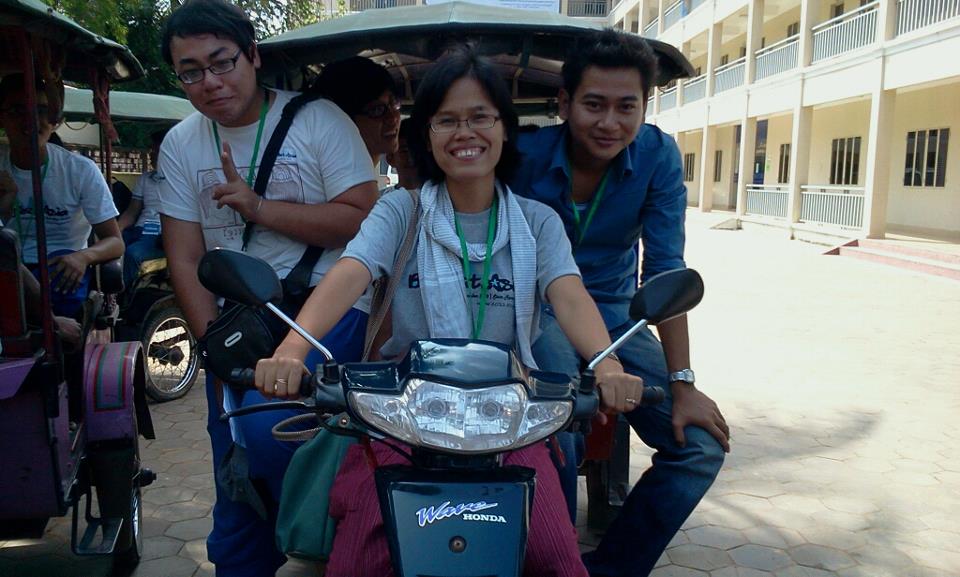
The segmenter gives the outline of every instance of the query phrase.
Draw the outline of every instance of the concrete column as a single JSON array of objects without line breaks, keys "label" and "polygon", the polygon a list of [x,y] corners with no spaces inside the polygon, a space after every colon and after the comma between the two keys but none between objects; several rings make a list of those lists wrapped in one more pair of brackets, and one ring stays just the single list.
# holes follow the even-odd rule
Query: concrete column
[{"label": "concrete column", "polygon": [[801,202],[801,185],[807,184],[809,171],[813,107],[804,107],[799,99],[793,110],[793,120],[791,138],[791,147],[789,171],[789,189],[787,221],[792,224],[798,222],[800,216]]},{"label": "concrete column", "polygon": [[812,4],[814,2],[800,1],[801,11],[799,26],[798,63],[798,68],[803,68],[810,65],[812,58],[812,28],[815,24]]},{"label": "concrete column", "polygon": [[659,38],[662,34],[664,30],[664,13],[666,8],[668,7],[667,4],[671,0],[658,0],[658,16],[657,37]]},{"label": "concrete column", "polygon": [[708,122],[703,128],[702,133],[700,167],[699,208],[701,212],[709,212],[712,210],[714,194],[713,191],[715,185],[713,177],[715,166],[716,134],[717,131],[715,127],[710,126]]},{"label": "concrete column", "polygon": [[567,15],[568,11],[568,0],[560,0],[560,12],[558,12],[562,15]]},{"label": "concrete column", "polygon": [[896,28],[898,8],[898,4],[897,0],[881,0],[878,7],[877,34],[877,41],[881,43],[893,39],[896,35]]},{"label": "concrete column", "polygon": [[[760,47],[761,39],[763,35],[764,7],[763,0],[750,0],[748,7],[748,19],[746,41],[746,58],[744,72],[744,84],[749,85],[753,83],[755,75],[755,53]],[[801,2],[801,4],[806,4],[810,2]]]},{"label": "concrete column", "polygon": [[866,165],[864,187],[865,195],[863,229],[869,238],[885,238],[890,178],[890,157],[896,95],[894,90],[883,91],[881,87],[872,92],[869,131],[867,141]]},{"label": "concrete column", "polygon": [[720,57],[722,34],[722,23],[716,22],[710,26],[708,34],[708,49],[706,69],[705,94],[707,98],[714,96],[714,88],[715,76],[714,69],[717,67]]},{"label": "concrete column", "polygon": [[738,161],[739,180],[736,206],[737,216],[743,216],[746,211],[746,193],[748,184],[752,184],[753,165],[756,149],[756,140],[757,118],[749,117],[745,108],[745,114],[741,122],[741,138],[740,155]]}]

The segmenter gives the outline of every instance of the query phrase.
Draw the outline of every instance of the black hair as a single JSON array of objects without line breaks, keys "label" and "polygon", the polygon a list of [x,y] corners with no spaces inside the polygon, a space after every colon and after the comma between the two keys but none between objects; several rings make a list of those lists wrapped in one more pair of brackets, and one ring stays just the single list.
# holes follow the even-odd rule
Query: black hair
[{"label": "black hair", "polygon": [[150,134],[150,140],[153,145],[157,145],[161,144],[167,133],[169,132],[170,128],[166,128],[159,130],[155,131]]},{"label": "black hair", "polygon": [[407,143],[418,166],[418,172],[421,179],[442,182],[445,176],[433,157],[429,145],[430,119],[442,104],[449,89],[455,81],[464,78],[472,78],[482,86],[487,96],[498,111],[505,135],[501,156],[496,166],[495,176],[502,182],[510,181],[520,162],[520,154],[516,145],[518,119],[508,87],[494,64],[466,46],[452,51],[439,60],[423,79],[417,91],[411,117],[412,128]]},{"label": "black hair", "polygon": [[379,98],[386,90],[396,95],[396,86],[392,76],[383,66],[365,57],[355,56],[327,64],[311,89],[333,102],[351,118],[359,114],[368,103]]},{"label": "black hair", "polygon": [[247,15],[240,7],[224,0],[187,0],[169,16],[164,25],[162,33],[162,56],[166,63],[172,65],[171,44],[174,36],[181,38],[210,33],[218,38],[228,39],[236,43],[246,57],[252,61],[256,41],[254,28]]},{"label": "black hair", "polygon": [[[3,76],[0,80],[0,103],[4,102],[11,94],[18,94],[26,91],[26,76],[22,73],[19,72]],[[48,122],[55,125],[61,121],[63,113],[62,106],[59,106],[55,103],[51,104],[49,96],[47,92],[47,84],[39,75],[35,75],[35,91],[38,97],[42,94],[48,98],[47,106],[49,107]]]},{"label": "black hair", "polygon": [[413,127],[411,118],[408,117],[401,120],[398,131],[398,140],[402,140],[408,143],[408,149],[409,147],[409,143]]},{"label": "black hair", "polygon": [[584,71],[590,66],[602,68],[634,68],[639,72],[643,94],[643,100],[647,99],[657,76],[657,57],[646,41],[637,35],[626,33],[608,28],[583,36],[575,43],[562,68],[562,74],[565,91],[572,97],[581,82]]}]

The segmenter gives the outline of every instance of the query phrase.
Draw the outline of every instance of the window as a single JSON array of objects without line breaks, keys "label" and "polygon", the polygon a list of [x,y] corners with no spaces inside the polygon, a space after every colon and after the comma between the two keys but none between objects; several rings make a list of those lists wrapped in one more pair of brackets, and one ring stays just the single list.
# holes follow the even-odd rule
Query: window
[{"label": "window", "polygon": [[688,153],[684,155],[684,174],[683,178],[685,182],[690,182],[694,180],[695,166],[695,153]]},{"label": "window", "polygon": [[799,34],[799,22],[794,22],[787,27],[787,38],[792,37]]},{"label": "window", "polygon": [[844,5],[841,1],[841,3],[831,6],[830,11],[831,19],[836,18],[843,15],[844,11]]},{"label": "window", "polygon": [[695,78],[701,75],[702,73],[702,68],[698,66],[698,67],[695,68],[695,72],[694,77]]},{"label": "window", "polygon": [[715,153],[713,182],[721,182],[722,166],[722,150],[716,150]]},{"label": "window", "polygon": [[851,137],[832,140],[831,156],[830,185],[857,185],[859,181],[859,169],[861,137]]},{"label": "window", "polygon": [[720,62],[720,66],[728,64],[729,60],[729,55],[726,55],[726,54],[721,56]]},{"label": "window", "polygon": [[742,58],[746,56],[746,46],[742,46],[740,49],[739,57]]},{"label": "window", "polygon": [[922,187],[945,187],[945,172],[950,128],[942,128],[907,132],[907,137],[903,186]]},{"label": "window", "polygon": [[780,145],[780,149],[778,175],[778,183],[788,183],[789,181],[791,143],[785,143]]}]

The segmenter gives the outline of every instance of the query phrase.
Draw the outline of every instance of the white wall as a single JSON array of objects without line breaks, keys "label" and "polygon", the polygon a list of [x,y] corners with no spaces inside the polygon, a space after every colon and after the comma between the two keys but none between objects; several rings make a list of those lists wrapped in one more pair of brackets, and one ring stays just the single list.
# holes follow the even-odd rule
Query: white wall
[{"label": "white wall", "polygon": [[681,151],[681,157],[685,160],[686,154],[694,153],[693,167],[694,177],[693,181],[685,181],[684,184],[687,189],[688,206],[696,206],[699,204],[700,172],[700,168],[702,137],[702,131],[681,133],[677,137],[678,145]]},{"label": "white wall", "polygon": [[[950,85],[899,93],[896,98],[890,159],[890,183],[887,222],[893,228],[899,227],[921,231],[943,231],[960,235],[960,81]],[[950,128],[950,136],[944,188],[903,186],[907,131]]]},{"label": "white wall", "polygon": [[792,115],[782,115],[768,118],[767,138],[766,147],[766,158],[764,170],[764,185],[778,185],[778,174],[780,147],[782,144],[791,142],[792,136]]},{"label": "white wall", "polygon": [[[712,190],[714,209],[734,210],[736,202],[736,191],[732,191],[732,177],[739,159],[735,153],[735,146],[736,126],[723,126],[716,129],[716,149],[722,151],[720,182],[713,182],[713,174],[707,175],[708,181],[708,190]],[[715,154],[715,151],[710,151],[710,154]]]},{"label": "white wall", "polygon": [[832,140],[838,138],[861,137],[861,152],[859,170],[859,186],[863,185],[865,174],[867,149],[866,147],[869,125],[870,100],[862,99],[854,102],[816,109],[813,113],[808,182],[803,184],[816,184],[825,185],[829,184]]}]

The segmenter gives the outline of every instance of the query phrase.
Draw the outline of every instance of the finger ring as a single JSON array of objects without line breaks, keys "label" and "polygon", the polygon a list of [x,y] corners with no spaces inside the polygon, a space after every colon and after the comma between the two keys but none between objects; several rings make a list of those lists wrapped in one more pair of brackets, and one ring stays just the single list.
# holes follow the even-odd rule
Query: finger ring
[{"label": "finger ring", "polygon": [[280,385],[286,386],[287,384],[287,380],[282,378],[277,378],[275,381],[274,385],[275,389]]},{"label": "finger ring", "polygon": [[625,401],[630,404],[632,405],[636,405],[638,401],[632,398],[626,398]]}]

